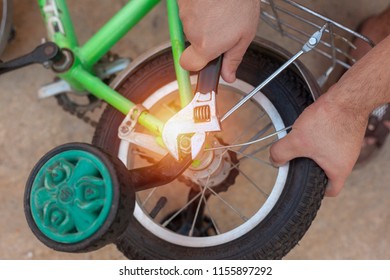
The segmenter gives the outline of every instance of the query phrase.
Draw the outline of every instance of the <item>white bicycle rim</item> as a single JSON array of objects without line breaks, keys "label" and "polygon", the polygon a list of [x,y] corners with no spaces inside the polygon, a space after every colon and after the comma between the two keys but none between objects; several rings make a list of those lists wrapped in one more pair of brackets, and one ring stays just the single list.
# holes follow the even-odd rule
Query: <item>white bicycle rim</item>
[{"label": "white bicycle rim", "polygon": [[[287,164],[279,168],[272,190],[267,199],[260,209],[249,219],[239,226],[231,230],[218,235],[203,237],[193,237],[181,235],[163,227],[151,219],[148,215],[137,202],[134,211],[134,215],[140,224],[157,237],[170,243],[183,246],[196,248],[199,247],[206,247],[220,245],[234,240],[248,233],[260,223],[269,213],[273,208],[278,200],[284,188],[289,170],[289,165]],[[276,132],[286,127],[285,126],[279,113],[273,105],[265,95],[259,92],[252,99],[261,106],[271,120]],[[178,89],[178,83],[174,81],[162,87],[148,97],[142,104],[145,108],[149,109],[160,100]],[[244,92],[249,92],[255,87],[245,82],[237,79],[235,83],[229,84],[220,79],[220,84],[225,85]],[[128,167],[128,155],[130,144],[126,141],[121,140],[119,148],[118,156],[123,163]],[[197,77],[192,75],[190,83],[195,84]],[[284,131],[278,134],[279,139],[284,137],[287,133]]]}]

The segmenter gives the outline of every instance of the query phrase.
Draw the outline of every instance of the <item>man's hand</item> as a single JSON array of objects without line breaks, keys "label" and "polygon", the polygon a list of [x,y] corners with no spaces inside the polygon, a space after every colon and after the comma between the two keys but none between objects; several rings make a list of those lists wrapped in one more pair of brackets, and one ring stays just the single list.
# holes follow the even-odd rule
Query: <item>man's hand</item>
[{"label": "man's hand", "polygon": [[291,132],[285,137],[273,145],[270,152],[271,160],[277,166],[282,165],[293,158],[306,157],[313,159],[325,172],[329,180],[329,185],[326,191],[326,195],[335,196],[340,192],[347,178],[350,174],[359,155],[369,116],[373,109],[379,106],[390,102],[390,77],[389,73],[390,57],[390,36],[388,36],[345,73],[342,78],[314,103],[306,109],[296,121]]},{"label": "man's hand", "polygon": [[183,25],[184,32],[191,45],[183,52],[180,62],[183,68],[192,71],[199,71],[210,61],[224,53],[221,74],[224,80],[228,82],[234,82],[235,78],[235,74],[244,54],[255,35],[259,20],[260,6],[260,1],[256,0],[244,0],[240,1],[236,0],[178,0],[180,15]]},{"label": "man's hand", "polygon": [[326,191],[326,196],[336,196],[341,190],[347,178],[350,174],[359,155],[361,146],[365,131],[367,122],[367,118],[362,118],[345,108],[339,107],[337,103],[333,102],[330,97],[332,95],[328,93],[321,97],[304,111],[294,124],[291,132],[285,137],[280,140],[271,147],[271,160],[275,166],[281,166],[293,158],[302,157],[312,158],[325,172],[329,181]]}]

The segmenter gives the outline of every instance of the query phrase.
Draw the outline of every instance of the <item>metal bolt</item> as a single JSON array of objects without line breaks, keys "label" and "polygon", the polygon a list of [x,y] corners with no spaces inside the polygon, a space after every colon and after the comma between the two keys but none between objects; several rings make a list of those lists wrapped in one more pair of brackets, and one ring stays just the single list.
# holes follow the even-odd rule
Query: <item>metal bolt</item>
[{"label": "metal bolt", "polygon": [[47,62],[43,62],[42,64],[44,68],[49,69],[50,69],[53,64],[51,61],[45,61]]},{"label": "metal bolt", "polygon": [[179,140],[179,147],[182,152],[186,154],[190,153],[191,149],[191,138],[187,136],[183,135],[182,135]]},{"label": "metal bolt", "polygon": [[123,134],[125,134],[129,133],[129,127],[125,126],[121,126],[120,128],[120,132]]},{"label": "metal bolt", "polygon": [[44,51],[45,55],[49,56],[54,53],[55,50],[53,46],[51,45],[47,45],[44,49]]},{"label": "metal bolt", "polygon": [[310,38],[309,43],[309,44],[313,46],[317,44],[317,39],[313,38]]}]

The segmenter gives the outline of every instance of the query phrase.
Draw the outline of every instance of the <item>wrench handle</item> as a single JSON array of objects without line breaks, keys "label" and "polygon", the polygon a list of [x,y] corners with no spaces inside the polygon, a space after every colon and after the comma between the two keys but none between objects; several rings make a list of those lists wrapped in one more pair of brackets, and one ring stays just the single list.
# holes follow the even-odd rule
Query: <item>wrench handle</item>
[{"label": "wrench handle", "polygon": [[221,71],[222,59],[223,55],[221,55],[207,64],[203,69],[199,72],[198,77],[196,92],[204,93],[205,94],[213,91],[217,94],[218,83],[219,85],[219,79]]}]

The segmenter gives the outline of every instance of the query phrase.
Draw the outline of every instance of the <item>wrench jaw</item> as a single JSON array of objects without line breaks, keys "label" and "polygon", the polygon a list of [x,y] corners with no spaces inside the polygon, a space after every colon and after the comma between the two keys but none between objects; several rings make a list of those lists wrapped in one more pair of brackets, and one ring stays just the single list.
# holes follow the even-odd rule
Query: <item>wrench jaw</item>
[{"label": "wrench jaw", "polygon": [[202,150],[204,146],[207,132],[221,131],[220,122],[216,110],[216,94],[218,87],[222,61],[222,55],[210,62],[199,72],[197,85],[194,97],[191,102],[171,118],[164,126],[162,134],[163,141],[169,152],[176,160],[180,160],[190,153],[193,161]]},{"label": "wrench jaw", "polygon": [[206,137],[206,133],[196,133],[192,136],[191,141],[191,156],[193,160],[197,157],[203,148],[205,144]]},{"label": "wrench jaw", "polygon": [[192,149],[190,151],[192,159],[195,159],[202,150],[206,139],[206,132],[221,131],[219,120],[217,116],[215,103],[216,95],[214,91],[211,92],[206,94],[198,92],[195,95],[192,101],[185,107],[167,121],[163,129],[162,136],[163,141],[170,154],[177,160],[179,160],[189,154],[188,146]]}]

